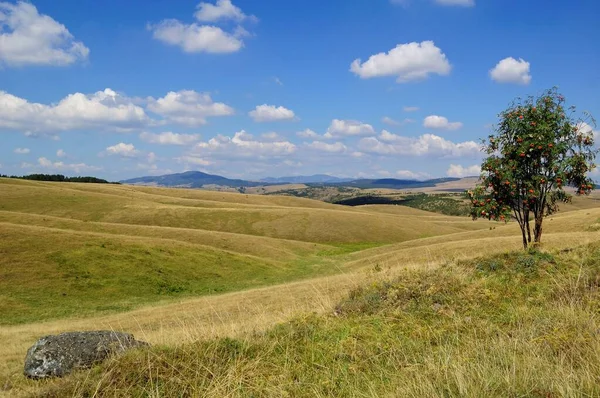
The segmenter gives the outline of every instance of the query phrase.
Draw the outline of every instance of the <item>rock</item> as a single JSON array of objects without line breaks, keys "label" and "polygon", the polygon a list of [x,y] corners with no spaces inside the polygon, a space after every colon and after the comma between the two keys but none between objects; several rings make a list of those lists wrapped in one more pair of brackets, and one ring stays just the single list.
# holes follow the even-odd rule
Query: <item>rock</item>
[{"label": "rock", "polygon": [[27,377],[37,379],[52,377],[61,377],[76,369],[87,368],[104,360],[111,355],[124,352],[128,349],[150,345],[148,343],[134,339],[133,335],[125,333],[112,331],[90,331],[86,332],[70,332],[42,337],[28,350],[25,360],[24,373]]}]

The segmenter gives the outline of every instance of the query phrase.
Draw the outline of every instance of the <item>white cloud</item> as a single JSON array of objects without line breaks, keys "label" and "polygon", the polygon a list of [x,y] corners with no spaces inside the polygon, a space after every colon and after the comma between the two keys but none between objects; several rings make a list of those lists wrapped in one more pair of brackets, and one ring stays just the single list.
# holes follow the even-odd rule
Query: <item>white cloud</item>
[{"label": "white cloud", "polygon": [[404,106],[403,109],[404,112],[415,112],[419,110],[421,108],[414,106]]},{"label": "white cloud", "polygon": [[397,170],[396,175],[400,178],[405,179],[409,179],[422,180],[430,178],[430,176],[428,173],[420,172],[415,172],[408,170]]},{"label": "white cloud", "polygon": [[[592,126],[587,123],[583,122],[579,122],[577,126],[578,128],[578,132],[585,135],[591,135],[594,139],[596,141],[600,139],[600,130],[595,130]],[[597,141],[596,144],[600,144]]]},{"label": "white cloud", "polygon": [[86,60],[89,54],[89,50],[82,42],[76,41],[66,27],[53,19],[49,16],[40,14],[33,4],[23,1],[19,1],[15,4],[0,1],[0,62],[10,66],[39,65],[65,66],[80,61]]},{"label": "white cloud", "polygon": [[305,145],[309,148],[314,149],[320,151],[335,153],[340,153],[345,152],[347,148],[344,144],[340,142],[336,142],[331,144],[320,141],[314,141],[311,143]]},{"label": "white cloud", "polygon": [[156,134],[147,132],[142,132],[139,136],[140,139],[146,142],[155,144],[164,145],[189,145],[198,141],[202,138],[199,134],[182,134],[170,132],[164,132]]},{"label": "white cloud", "polygon": [[[152,31],[154,38],[170,45],[177,46],[187,53],[230,53],[239,51],[244,45],[242,38],[251,34],[239,24],[231,33],[213,25],[199,25],[195,23],[187,24],[175,19],[166,19],[155,25],[148,25],[148,29]],[[246,15],[229,0],[217,0],[216,4],[212,4],[203,2],[198,5],[198,10],[195,14],[196,19],[201,22],[216,22],[222,20],[233,20],[239,22],[248,19],[256,21],[256,17]]]},{"label": "white cloud", "polygon": [[317,133],[310,129],[305,129],[305,130],[297,132],[296,135],[303,138],[315,138],[319,136]]},{"label": "white cloud", "polygon": [[235,133],[233,137],[218,135],[205,142],[198,143],[193,149],[192,155],[201,155],[201,157],[212,156],[224,158],[255,157],[259,158],[285,156],[294,153],[297,149],[296,145],[288,141],[270,141],[266,142],[257,140],[250,134],[242,130]]},{"label": "white cloud", "polygon": [[360,59],[357,59],[352,62],[350,70],[357,75],[364,79],[376,77],[389,76],[397,76],[397,83],[422,80],[426,78],[431,74],[446,75],[450,74],[451,66],[445,55],[440,48],[436,47],[433,41],[424,41],[420,43],[414,42],[398,45],[387,53],[380,53],[373,55],[366,61],[362,64]]},{"label": "white cloud", "polygon": [[293,111],[282,106],[277,107],[272,105],[263,104],[263,105],[256,106],[256,108],[248,113],[250,117],[252,117],[255,122],[270,122],[275,121],[290,120],[294,119],[295,115]]},{"label": "white cloud", "polygon": [[450,164],[450,165],[446,173],[448,177],[454,177],[459,178],[471,176],[478,176],[481,171],[480,165],[475,165],[464,167],[462,165]]},{"label": "white cloud", "polygon": [[66,152],[64,150],[60,149],[58,151],[57,149],[56,155],[57,157],[62,158],[67,156]]},{"label": "white cloud", "polygon": [[90,95],[79,93],[69,95],[56,104],[47,105],[38,103],[31,103],[22,98],[0,91],[0,129],[21,131],[30,136],[34,136],[51,132],[93,128],[104,129],[123,129],[135,127],[148,123],[149,119],[144,110],[127,99],[108,88]]},{"label": "white cloud", "polygon": [[[63,162],[53,162],[43,156],[38,159],[38,165],[45,169],[57,170],[62,171],[70,171],[78,173],[89,171],[95,171],[100,170],[103,168],[94,166],[87,165],[83,163],[73,164],[67,164]],[[29,168],[34,166],[30,164],[25,163],[20,166],[23,168]]]},{"label": "white cloud", "polygon": [[234,115],[234,109],[226,104],[218,102],[214,103],[209,93],[201,93],[191,90],[182,90],[177,92],[169,92],[164,97],[156,99],[150,97],[148,104],[148,109],[164,118],[168,121],[183,125],[194,126],[202,125],[207,123],[206,118],[211,117]]},{"label": "white cloud", "polygon": [[199,21],[204,22],[215,22],[221,20],[232,20],[240,22],[248,18],[248,16],[244,14],[240,8],[232,4],[231,0],[217,0],[215,5],[213,4],[202,2],[197,6],[198,10],[195,14],[195,18]]},{"label": "white cloud", "polygon": [[16,154],[28,154],[30,153],[30,149],[28,148],[17,148],[12,151]]},{"label": "white cloud", "polygon": [[369,137],[361,139],[359,143],[359,149],[364,152],[385,155],[429,156],[454,157],[476,156],[480,153],[480,145],[473,141],[468,141],[456,143],[432,134],[425,134],[418,137],[406,137],[390,133],[384,130],[379,137]]},{"label": "white cloud", "polygon": [[140,151],[136,149],[133,144],[127,144],[122,142],[115,145],[106,148],[105,153],[109,155],[116,155],[124,157],[136,157],[140,155]]},{"label": "white cloud", "polygon": [[494,68],[489,71],[491,79],[500,83],[511,83],[527,85],[531,82],[532,77],[530,74],[530,63],[521,58],[517,60],[511,57],[509,57],[500,61]]},{"label": "white cloud", "polygon": [[460,129],[464,125],[460,122],[449,122],[447,118],[445,117],[435,115],[431,115],[424,118],[423,126],[427,128],[437,129],[454,130]]},{"label": "white cloud", "polygon": [[201,52],[212,53],[230,53],[239,51],[243,46],[243,42],[239,37],[234,34],[229,33],[216,26],[198,25],[194,23],[190,24],[185,24],[173,19],[163,20],[158,25],[150,25],[149,28],[153,33],[154,38],[168,44],[181,47],[183,51],[190,53],[197,53]]},{"label": "white cloud", "polygon": [[440,5],[451,6],[457,6],[470,7],[475,6],[475,0],[435,0],[436,3]]},{"label": "white cloud", "polygon": [[369,124],[363,123],[359,121],[351,120],[347,120],[333,119],[327,131],[324,136],[326,138],[332,138],[348,136],[359,136],[374,135],[375,131],[373,127]]}]

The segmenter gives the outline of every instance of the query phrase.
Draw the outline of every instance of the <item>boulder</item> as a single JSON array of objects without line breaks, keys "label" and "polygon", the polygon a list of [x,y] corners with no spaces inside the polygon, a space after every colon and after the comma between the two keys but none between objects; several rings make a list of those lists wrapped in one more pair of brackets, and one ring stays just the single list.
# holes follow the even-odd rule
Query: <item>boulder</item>
[{"label": "boulder", "polygon": [[111,355],[117,354],[136,347],[149,346],[146,342],[135,340],[132,334],[112,331],[87,331],[85,332],[70,332],[42,337],[28,350],[25,360],[24,373],[27,377],[37,379],[52,377],[61,377],[76,369],[87,368],[104,360]]}]

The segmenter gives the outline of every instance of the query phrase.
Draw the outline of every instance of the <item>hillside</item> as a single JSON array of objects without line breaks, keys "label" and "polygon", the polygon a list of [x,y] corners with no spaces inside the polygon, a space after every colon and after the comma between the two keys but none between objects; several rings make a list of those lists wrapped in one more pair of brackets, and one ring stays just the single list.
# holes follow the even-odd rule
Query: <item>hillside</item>
[{"label": "hillside", "polygon": [[238,179],[231,179],[217,175],[213,175],[197,171],[189,171],[182,173],[172,174],[157,176],[148,176],[119,181],[124,184],[175,187],[200,188],[206,185],[215,185],[231,187],[254,186],[264,185],[264,183],[250,181]]},{"label": "hillside", "polygon": [[432,179],[423,181],[387,178],[383,179],[356,179],[340,178],[327,175],[296,176],[273,178],[269,177],[258,181],[252,181],[236,179],[230,179],[222,176],[209,174],[197,171],[186,171],[188,172],[156,176],[147,176],[119,181],[124,184],[163,187],[174,187],[197,188],[216,186],[233,188],[248,187],[257,187],[265,185],[308,184],[324,185],[328,186],[353,187],[364,189],[375,188],[401,189],[434,187],[440,184],[445,184],[461,180],[457,178],[446,178]]},{"label": "hillside", "polygon": [[[367,248],[433,236],[487,228],[487,223],[474,223],[465,218],[459,224],[443,218],[430,219],[429,213],[376,213],[297,198],[111,185],[51,183],[0,179],[0,249],[4,255],[0,258],[0,323],[15,323],[68,316],[128,310],[145,303],[236,290],[338,271],[331,264],[347,253]],[[36,286],[35,291],[23,290],[23,286]],[[45,296],[45,305],[40,307],[37,300]],[[107,293],[110,298],[99,299]]]},{"label": "hillside", "polygon": [[151,394],[175,398],[184,392],[192,396],[285,396],[302,397],[325,396],[407,396],[414,397],[597,396],[600,392],[600,347],[597,336],[599,324],[595,311],[600,303],[598,286],[600,246],[594,244],[566,253],[519,252],[460,261],[447,261],[438,267],[417,269],[393,278],[355,289],[326,314],[297,316],[292,320],[242,338],[207,339],[173,347],[159,346],[132,352],[107,362],[95,371],[80,373],[46,387],[45,396],[141,396]]},{"label": "hillside", "polygon": [[[156,345],[157,358],[185,342],[201,346],[182,346],[182,350],[211,347],[222,337],[249,339],[255,331],[271,330],[273,324],[312,311],[330,313],[351,288],[403,275],[407,269],[431,269],[445,263],[519,249],[518,227],[443,215],[400,206],[379,205],[347,207],[302,198],[120,185],[61,183],[0,179],[0,347],[0,386],[9,386],[8,397],[57,383],[37,384],[21,378],[23,352],[40,336],[67,330],[116,329],[131,332]],[[544,245],[554,251],[600,241],[597,225],[600,209],[593,199],[579,199],[545,223]],[[248,340],[248,344],[267,347],[277,340]],[[358,314],[351,324],[372,322]],[[313,329],[323,324],[308,322],[306,327]],[[116,393],[103,384],[104,395]],[[338,333],[326,328],[314,333]],[[73,387],[67,379],[63,392]],[[142,384],[120,388],[147,388]],[[331,325],[346,329],[349,324]],[[436,278],[447,283],[441,273]],[[114,370],[126,374],[131,369]]]}]

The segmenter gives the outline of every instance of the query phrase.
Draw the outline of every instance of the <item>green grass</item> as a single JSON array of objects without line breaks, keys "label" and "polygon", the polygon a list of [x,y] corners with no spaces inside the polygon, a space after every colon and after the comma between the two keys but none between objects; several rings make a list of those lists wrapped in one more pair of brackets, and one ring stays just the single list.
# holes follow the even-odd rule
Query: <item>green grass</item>
[{"label": "green grass", "polygon": [[384,396],[421,397],[521,397],[600,396],[600,346],[598,310],[600,306],[600,246],[593,245],[553,254],[535,251],[510,253],[472,260],[447,263],[440,267],[405,272],[400,277],[356,289],[327,316],[305,315],[261,333],[250,335],[243,339],[218,339],[171,347],[156,346],[114,358],[90,371],[83,371],[61,381],[49,381],[42,390],[42,396],[210,396],[255,397],[267,396],[310,397],[338,396],[349,397]]},{"label": "green grass", "polygon": [[463,225],[434,223],[413,215],[409,226],[401,214],[371,213],[304,199],[189,190],[163,189],[102,184],[51,183],[0,178],[0,325],[35,322],[68,317],[87,317],[137,308],[143,305],[265,286],[343,271],[344,256],[362,250],[426,236],[466,231]]},{"label": "green grass", "polygon": [[148,241],[127,237],[98,236],[54,231],[52,240],[47,239],[49,234],[43,229],[4,226],[0,231],[0,304],[0,324],[13,324],[39,321],[73,316],[82,317],[132,309],[143,304],[240,290],[337,272],[333,265],[335,256],[359,249],[346,245],[334,247],[324,257],[322,251],[281,261],[220,250],[204,246],[165,240]]}]

